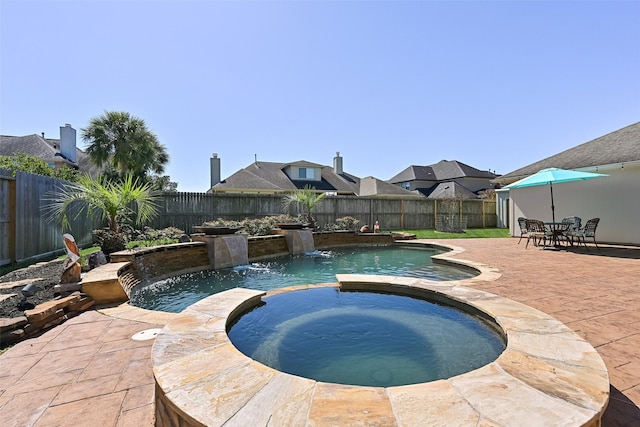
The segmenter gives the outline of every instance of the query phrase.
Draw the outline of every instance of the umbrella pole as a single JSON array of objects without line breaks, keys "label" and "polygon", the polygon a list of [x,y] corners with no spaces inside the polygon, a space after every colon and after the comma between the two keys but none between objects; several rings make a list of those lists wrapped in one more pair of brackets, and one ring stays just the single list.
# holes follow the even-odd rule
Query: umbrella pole
[{"label": "umbrella pole", "polygon": [[549,182],[550,187],[551,199],[552,218],[552,222],[556,223],[555,222],[555,208],[554,204],[553,191],[552,184],[553,183]]}]

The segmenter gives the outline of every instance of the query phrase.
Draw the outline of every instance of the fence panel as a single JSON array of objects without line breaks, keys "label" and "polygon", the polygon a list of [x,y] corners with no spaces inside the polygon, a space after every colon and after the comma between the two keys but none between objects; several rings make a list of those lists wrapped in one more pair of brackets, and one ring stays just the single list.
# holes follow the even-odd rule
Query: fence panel
[{"label": "fence panel", "polygon": [[15,179],[11,177],[9,172],[4,170],[0,169],[0,265],[10,264],[14,257],[13,252],[14,248],[15,230],[15,225],[13,213],[14,209],[12,205],[15,203]]},{"label": "fence panel", "polygon": [[101,226],[99,222],[85,216],[70,217],[70,230],[63,230],[60,221],[46,221],[43,209],[51,197],[68,183],[64,181],[48,177],[17,171],[14,181],[5,176],[0,179],[1,194],[0,199],[0,218],[0,236],[2,236],[1,263],[19,262],[32,260],[64,252],[62,236],[65,232],[71,232],[79,246],[91,245],[92,237],[91,231]]},{"label": "fence panel", "polygon": [[[400,229],[432,229],[436,227],[437,218],[442,216],[462,218],[469,228],[495,227],[497,223],[495,202],[479,200],[438,200],[423,198],[410,199],[345,196],[325,196],[312,212],[317,223],[321,227],[345,216],[352,216],[364,224],[372,225],[377,219],[383,230]],[[0,173],[0,264],[18,260],[25,260],[62,250],[63,246],[61,237],[64,232],[59,223],[45,221],[42,209],[50,195],[58,191],[66,182],[47,177],[19,172],[14,179]],[[246,218],[256,218],[284,213],[283,203],[285,196],[280,194],[217,194],[175,192],[162,194],[158,202],[159,214],[149,225],[157,229],[174,226],[190,234],[194,226],[219,218],[231,220],[242,220]],[[71,232],[80,246],[91,245],[91,230],[104,226],[99,219],[88,219],[84,215],[71,220]],[[293,207],[287,212],[293,215],[304,213],[301,208]],[[15,202],[10,201],[13,190]],[[15,231],[12,238],[12,226]],[[12,225],[10,218],[15,218]]]},{"label": "fence panel", "polygon": [[[325,196],[314,209],[313,215],[319,226],[335,222],[338,217],[351,216],[359,220],[361,224],[373,224],[377,219],[383,230],[398,229],[433,229],[436,225],[436,218],[441,215],[464,218],[466,226],[474,228],[494,227],[497,221],[495,217],[495,202],[479,200],[457,200],[417,198],[410,199],[345,196]],[[284,195],[242,194],[166,193],[161,203],[162,208],[159,217],[153,221],[152,227],[157,228],[175,226],[190,234],[194,226],[200,225],[205,221],[220,218],[231,220],[237,220],[283,214]],[[286,213],[293,215],[304,213],[301,208],[291,206]]]},{"label": "fence panel", "polygon": [[409,199],[407,200],[403,200],[402,225],[398,228],[411,229],[433,229],[435,225],[435,214],[436,204],[434,199]]}]

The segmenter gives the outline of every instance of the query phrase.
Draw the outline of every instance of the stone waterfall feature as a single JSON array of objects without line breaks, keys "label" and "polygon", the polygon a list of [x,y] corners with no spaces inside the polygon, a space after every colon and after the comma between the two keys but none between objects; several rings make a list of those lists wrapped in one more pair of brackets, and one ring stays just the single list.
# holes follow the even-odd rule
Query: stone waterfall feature
[{"label": "stone waterfall feature", "polygon": [[215,269],[225,268],[248,264],[248,244],[246,235],[237,234],[233,235],[193,235],[193,241],[202,241],[207,244],[208,254],[211,267]]},{"label": "stone waterfall feature", "polygon": [[231,266],[246,265],[248,264],[248,244],[246,236],[242,235],[234,235],[232,236],[223,236],[222,239],[226,246],[226,250],[222,249],[220,252],[221,261],[226,262],[227,260],[226,256],[228,253],[228,258]]},{"label": "stone waterfall feature", "polygon": [[288,248],[290,253],[294,255],[307,253],[315,251],[315,247],[314,242],[313,235],[312,231],[308,230],[285,230],[284,232]]}]

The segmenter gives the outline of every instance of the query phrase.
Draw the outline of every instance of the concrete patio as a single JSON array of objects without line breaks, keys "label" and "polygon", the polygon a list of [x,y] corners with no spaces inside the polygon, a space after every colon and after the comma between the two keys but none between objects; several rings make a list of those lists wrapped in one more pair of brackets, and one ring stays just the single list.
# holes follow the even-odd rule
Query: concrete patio
[{"label": "concrete patio", "polygon": [[[0,356],[0,396],[1,424],[9,426],[151,426],[154,420],[154,382],[151,369],[151,348],[153,340],[138,341],[130,339],[134,334],[147,329],[160,327],[174,315],[142,311],[126,306],[87,312],[58,326],[39,337],[22,342]],[[563,251],[544,250],[530,245],[525,249],[525,242],[517,245],[517,238],[490,239],[442,240],[443,244],[454,245],[465,249],[456,258],[479,262],[497,268],[503,276],[493,282],[474,282],[474,287],[521,302],[550,314],[570,327],[595,347],[606,363],[611,381],[611,398],[603,419],[603,426],[631,426],[640,424],[640,296],[636,290],[640,281],[640,248],[602,245],[600,251],[591,246],[588,253],[584,247]]]}]

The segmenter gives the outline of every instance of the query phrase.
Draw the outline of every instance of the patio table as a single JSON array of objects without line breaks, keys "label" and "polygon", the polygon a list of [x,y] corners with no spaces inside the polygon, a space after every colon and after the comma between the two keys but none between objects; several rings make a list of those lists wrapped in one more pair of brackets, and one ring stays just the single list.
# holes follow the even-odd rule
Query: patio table
[{"label": "patio table", "polygon": [[560,237],[566,237],[564,233],[566,232],[571,224],[564,222],[545,222],[544,224],[548,227],[551,234],[552,241],[555,248],[561,247],[560,241]]}]

